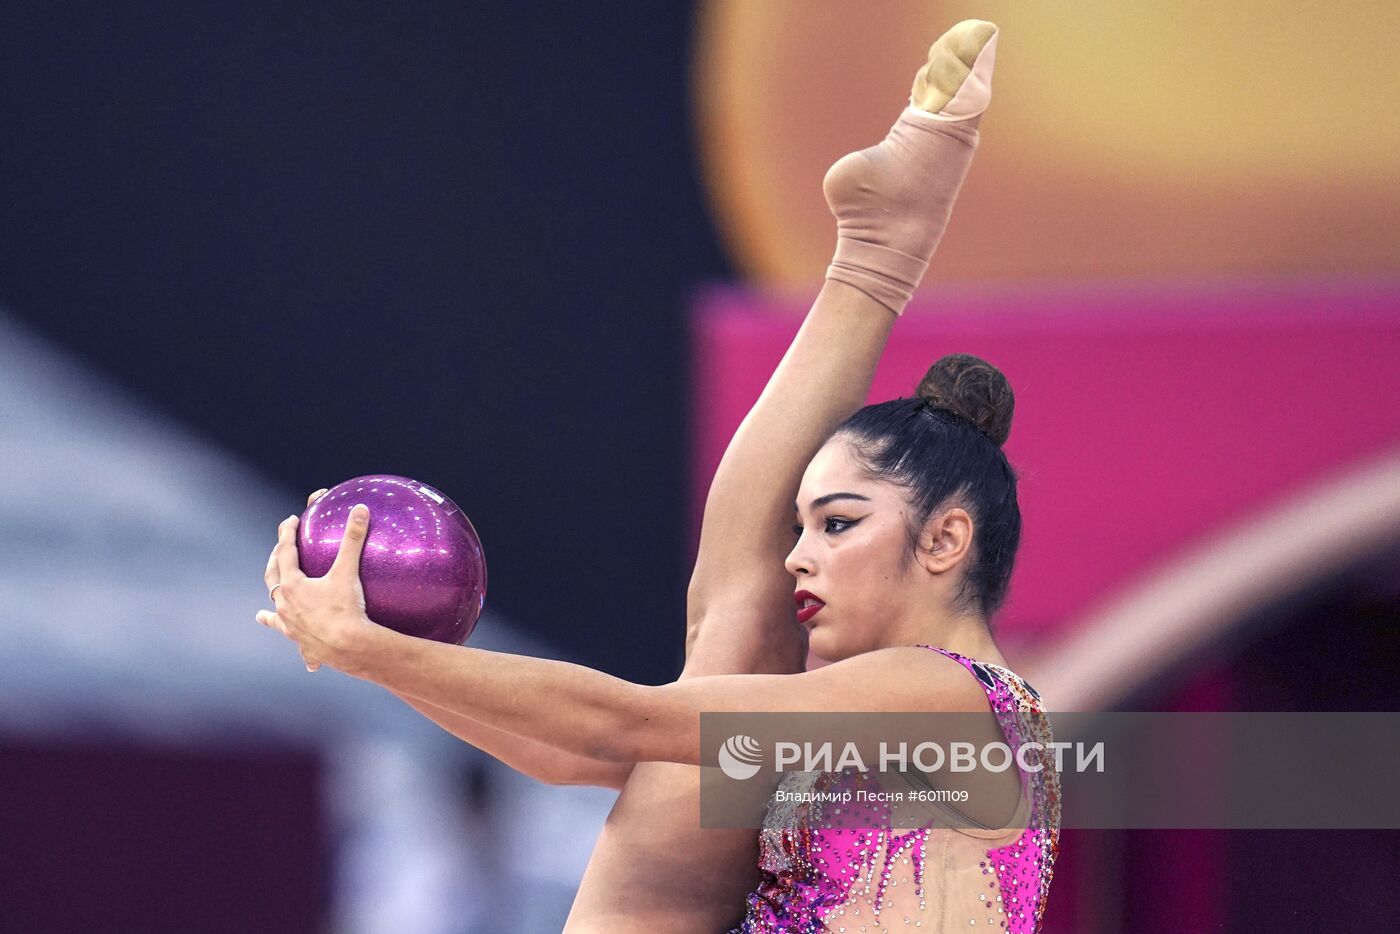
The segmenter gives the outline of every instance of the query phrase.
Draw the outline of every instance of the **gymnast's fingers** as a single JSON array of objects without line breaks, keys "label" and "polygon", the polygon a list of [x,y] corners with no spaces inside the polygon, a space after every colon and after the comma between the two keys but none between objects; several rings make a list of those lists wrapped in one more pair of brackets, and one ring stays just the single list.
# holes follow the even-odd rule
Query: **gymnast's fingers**
[{"label": "gymnast's fingers", "polygon": [[299,517],[292,514],[279,525],[279,540],[276,550],[279,575],[279,582],[285,587],[305,577],[300,568],[296,540],[298,531]]}]

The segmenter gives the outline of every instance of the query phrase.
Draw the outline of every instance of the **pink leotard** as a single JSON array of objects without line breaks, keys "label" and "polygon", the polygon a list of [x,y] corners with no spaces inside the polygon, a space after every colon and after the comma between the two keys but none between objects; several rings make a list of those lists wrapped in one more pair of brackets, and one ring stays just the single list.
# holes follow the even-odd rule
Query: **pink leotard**
[{"label": "pink leotard", "polygon": [[[764,829],[760,830],[760,884],[747,898],[744,922],[728,934],[811,934],[917,930],[930,933],[985,930],[1032,934],[1040,931],[1059,843],[1059,780],[1053,756],[1043,756],[1041,771],[1021,770],[1022,796],[1013,820],[1003,829],[980,829],[964,819],[946,827],[931,825],[901,833],[874,827],[804,827],[804,820],[819,804],[770,801]],[[1026,740],[1047,744],[1053,739],[1039,693],[1011,670],[922,643],[961,664],[981,683],[1007,743],[1014,752]],[[844,772],[786,772],[779,786],[786,790],[852,788],[863,782],[862,773]]]}]

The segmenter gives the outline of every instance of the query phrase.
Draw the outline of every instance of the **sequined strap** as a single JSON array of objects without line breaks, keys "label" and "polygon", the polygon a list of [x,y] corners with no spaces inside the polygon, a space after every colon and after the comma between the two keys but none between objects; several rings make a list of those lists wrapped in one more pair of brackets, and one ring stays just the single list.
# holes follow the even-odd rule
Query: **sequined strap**
[{"label": "sequined strap", "polygon": [[1003,666],[993,663],[980,661],[950,650],[928,644],[920,643],[916,646],[931,649],[955,660],[972,673],[982,684],[985,692],[989,694],[995,689],[995,683],[992,679],[992,671],[999,675],[1002,679],[1024,688],[1026,692],[1038,702],[1041,700],[1039,692],[1017,673]]}]

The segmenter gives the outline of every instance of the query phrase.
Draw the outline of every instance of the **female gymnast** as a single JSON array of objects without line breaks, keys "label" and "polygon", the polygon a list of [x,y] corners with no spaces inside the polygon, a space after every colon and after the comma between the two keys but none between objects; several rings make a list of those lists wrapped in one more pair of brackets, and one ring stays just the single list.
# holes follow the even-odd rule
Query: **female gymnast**
[{"label": "female gymnast", "polygon": [[[412,639],[369,621],[356,569],[371,519],[362,505],[353,512],[338,559],[325,578],[307,578],[297,564],[295,515],[283,522],[264,577],[277,611],[260,611],[257,620],[296,642],[309,671],[325,664],[386,688],[446,729],[526,774],[557,784],[594,784],[621,789],[579,888],[567,932],[801,932],[979,927],[1034,933],[1042,922],[1059,837],[1058,779],[1052,768],[1006,772],[992,800],[954,818],[855,831],[799,828],[790,809],[773,807],[762,831],[702,829],[699,825],[700,712],[962,712],[986,715],[1011,746],[1049,739],[1038,694],[1008,667],[991,636],[989,621],[1005,597],[1021,529],[1015,476],[1001,448],[1011,425],[1012,393],[1002,373],[974,356],[952,355],[934,363],[913,397],[863,407],[883,346],[934,254],[977,145],[979,118],[988,105],[998,31],[992,23],[968,19],[935,41],[905,108],[883,142],[840,159],[825,176],[824,193],[837,222],[838,242],[825,282],[791,346],[725,452],[707,497],[697,560],[688,591],[685,665],[677,682],[660,686],[635,685],[583,666]],[[789,773],[788,787],[832,787],[838,773]],[[804,671],[808,648],[831,665]]]}]

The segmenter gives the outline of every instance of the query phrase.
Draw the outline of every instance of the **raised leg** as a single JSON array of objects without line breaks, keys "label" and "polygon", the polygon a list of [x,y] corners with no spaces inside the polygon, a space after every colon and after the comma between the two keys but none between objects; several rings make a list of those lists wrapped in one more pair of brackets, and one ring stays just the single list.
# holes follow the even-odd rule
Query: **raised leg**
[{"label": "raised leg", "polygon": [[[966,20],[939,39],[915,81],[910,104],[883,143],[839,160],[825,179],[825,195],[838,221],[838,247],[826,281],[784,358],[726,450],[706,500],[698,558],[688,591],[687,654],[681,678],[726,673],[789,673],[802,670],[806,656],[805,634],[795,621],[794,582],[782,564],[792,545],[792,505],[804,469],[838,422],[864,404],[878,359],[893,327],[939,240],[976,145],[978,117],[987,104],[996,29],[989,23]],[[712,932],[726,930],[743,915],[743,900],[758,880],[755,832],[699,829],[699,769],[690,766],[647,762],[634,767],[597,844],[566,927],[567,932]]]},{"label": "raised leg", "polygon": [[824,286],[784,358],[726,450],[707,497],[696,566],[688,590],[687,675],[745,672],[799,672],[806,659],[805,632],[795,623],[794,582],[781,564],[792,546],[792,504],[805,467],[839,422],[865,403],[876,366],[897,315],[901,314],[940,240],[976,148],[981,115],[990,101],[990,74],[995,54],[996,26],[973,20],[960,23],[935,42],[911,92],[911,101],[882,143],[839,159],[824,179],[824,194],[838,222],[837,249]]}]

